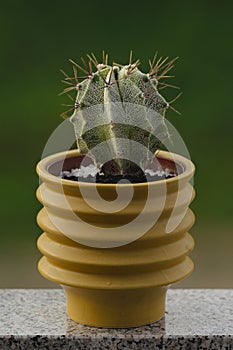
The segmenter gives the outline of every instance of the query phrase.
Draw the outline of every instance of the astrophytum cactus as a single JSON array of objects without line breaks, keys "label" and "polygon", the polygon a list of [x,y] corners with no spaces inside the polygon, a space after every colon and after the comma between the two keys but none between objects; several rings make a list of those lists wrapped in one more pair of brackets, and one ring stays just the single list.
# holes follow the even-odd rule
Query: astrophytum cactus
[{"label": "astrophytum cactus", "polygon": [[[94,55],[88,55],[89,62],[83,67],[72,61],[75,77],[71,78],[65,74],[65,82],[71,85],[63,91],[67,93],[73,90],[77,90],[77,96],[75,97],[73,113],[70,119],[74,126],[77,142],[78,150],[82,153],[91,155],[99,165],[112,164],[104,169],[111,173],[130,174],[135,172],[135,163],[142,167],[154,154],[169,136],[165,121],[165,113],[168,108],[174,109],[159,92],[159,88],[171,87],[178,88],[169,84],[162,83],[160,79],[167,78],[176,58],[168,62],[168,58],[156,60],[156,55],[150,65],[150,72],[145,74],[138,69],[139,61],[133,62],[131,53],[129,64],[124,66],[115,63],[108,65],[108,55],[103,55],[103,62],[99,63]],[[82,77],[78,76],[78,71],[82,71]]]}]

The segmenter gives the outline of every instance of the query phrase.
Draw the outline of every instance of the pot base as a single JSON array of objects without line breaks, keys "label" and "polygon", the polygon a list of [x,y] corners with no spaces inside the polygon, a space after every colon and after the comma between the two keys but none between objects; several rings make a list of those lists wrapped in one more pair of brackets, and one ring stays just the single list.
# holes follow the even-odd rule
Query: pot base
[{"label": "pot base", "polygon": [[66,294],[67,302],[67,314],[74,321],[84,325],[109,328],[120,328],[135,327],[145,325],[157,321],[163,317],[165,313],[165,303],[167,287],[157,287],[144,289],[116,290],[101,290],[80,288],[63,286]]}]

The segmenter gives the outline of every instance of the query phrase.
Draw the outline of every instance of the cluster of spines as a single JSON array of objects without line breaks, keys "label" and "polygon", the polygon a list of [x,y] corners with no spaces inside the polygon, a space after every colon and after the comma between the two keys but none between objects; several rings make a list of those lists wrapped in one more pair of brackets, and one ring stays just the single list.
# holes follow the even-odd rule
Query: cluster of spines
[{"label": "cluster of spines", "polygon": [[[73,69],[73,76],[71,77],[65,72],[62,69],[61,71],[65,78],[61,81],[69,86],[63,90],[60,94],[66,94],[72,102],[72,104],[64,106],[72,107],[60,115],[64,118],[67,118],[74,110],[78,108],[82,108],[82,105],[70,95],[70,92],[77,91],[80,85],[78,84],[85,79],[95,79],[99,78],[103,79],[104,83],[103,88],[108,88],[110,84],[118,83],[120,79],[116,78],[114,82],[111,82],[111,77],[114,73],[114,67],[116,66],[123,67],[123,65],[113,62],[111,66],[111,69],[109,81],[102,75],[101,71],[104,66],[108,66],[108,54],[103,51],[102,58],[102,63],[99,62],[96,57],[93,53],[87,55],[88,62],[81,58],[83,65],[83,67],[71,59],[68,60],[72,63]],[[169,57],[162,58],[162,56],[158,58],[158,53],[157,51],[152,60],[149,59],[149,65],[150,69],[148,74],[145,74],[145,79],[153,79],[158,82],[157,90],[159,91],[166,88],[170,88],[179,89],[179,87],[171,84],[165,83],[163,79],[173,78],[175,76],[168,74],[174,66],[174,64],[178,57],[176,57],[169,61]],[[132,50],[130,53],[129,62],[126,73],[124,79],[131,76],[134,71],[140,64],[140,60],[133,61]],[[179,93],[175,98],[167,103],[167,107],[179,114],[181,113],[175,109],[172,105],[181,95],[183,93]],[[93,69],[93,65],[96,69],[95,73]]]}]

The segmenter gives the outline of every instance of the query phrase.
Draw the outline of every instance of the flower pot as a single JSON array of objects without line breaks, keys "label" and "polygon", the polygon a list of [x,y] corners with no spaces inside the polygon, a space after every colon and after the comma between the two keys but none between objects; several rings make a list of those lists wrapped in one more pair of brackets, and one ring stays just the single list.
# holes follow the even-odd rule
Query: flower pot
[{"label": "flower pot", "polygon": [[[110,208],[116,197],[116,184],[104,184],[84,183],[60,179],[58,176],[61,169],[70,169],[79,165],[83,158],[77,151],[69,151],[52,155],[40,161],[37,167],[37,172],[43,182],[38,189],[37,197],[44,207],[39,213],[37,220],[44,233],[38,238],[38,247],[43,255],[38,265],[40,273],[45,277],[62,285],[65,291],[67,299],[67,312],[70,318],[82,324],[104,327],[130,327],[144,325],[158,320],[164,316],[166,292],[169,285],[189,275],[193,269],[193,263],[188,256],[194,245],[193,239],[188,232],[194,222],[194,215],[188,207],[194,196],[194,191],[189,182],[194,172],[194,167],[191,161],[178,155],[162,151],[159,152],[159,159],[162,164],[178,168],[179,175],[170,179],[148,183],[134,184],[122,184],[118,185],[123,192],[133,188],[133,196],[131,202],[120,211],[110,212],[99,211],[92,206],[86,203],[82,195],[83,188],[88,199],[92,199],[95,186]],[[142,211],[141,219],[135,228],[135,232],[128,228],[128,224],[139,217]],[[136,237],[134,233],[146,223],[151,221],[150,227]],[[148,191],[152,191],[154,198],[148,207],[145,206]],[[166,197],[161,210],[158,208],[160,204],[164,188],[166,189]],[[79,217],[81,222],[75,222],[75,230],[74,225],[75,217]],[[98,228],[103,228],[103,234],[98,234]],[[151,219],[157,213],[156,223]],[[96,233],[91,228],[96,228]]]}]

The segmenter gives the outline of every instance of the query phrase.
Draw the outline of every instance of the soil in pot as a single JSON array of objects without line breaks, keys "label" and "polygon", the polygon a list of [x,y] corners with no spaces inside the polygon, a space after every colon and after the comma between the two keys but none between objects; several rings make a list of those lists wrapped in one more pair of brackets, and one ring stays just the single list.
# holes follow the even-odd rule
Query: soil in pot
[{"label": "soil in pot", "polygon": [[110,161],[105,164],[100,170],[92,163],[69,169],[64,165],[62,170],[60,173],[60,177],[63,179],[82,182],[87,182],[107,184],[111,184],[128,182],[133,183],[139,183],[152,182],[172,178],[178,175],[181,171],[177,166],[177,164],[170,162],[172,164],[164,164],[163,159],[156,158],[145,165],[145,171],[142,171],[142,169],[134,163],[131,162],[131,170],[133,167],[133,174],[127,173],[123,175],[119,173],[119,169],[114,161]]}]

